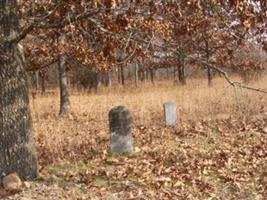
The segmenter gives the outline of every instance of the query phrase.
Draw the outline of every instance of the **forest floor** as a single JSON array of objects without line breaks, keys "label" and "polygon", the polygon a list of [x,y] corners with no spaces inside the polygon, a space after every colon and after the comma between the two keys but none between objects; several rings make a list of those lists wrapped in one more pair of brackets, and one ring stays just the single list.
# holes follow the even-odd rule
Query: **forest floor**
[{"label": "forest floor", "polygon": [[[40,172],[40,178],[34,182],[30,182],[22,192],[2,199],[19,200],[30,200],[61,199],[80,200],[84,199],[101,200],[143,200],[163,199],[226,200],[231,199],[254,200],[263,200],[267,198],[267,95],[228,87],[223,80],[216,79],[213,88],[208,88],[203,80],[189,81],[187,86],[174,86],[169,83],[159,83],[155,86],[147,84],[138,87],[116,88],[105,89],[97,94],[89,94],[85,92],[72,91],[71,100],[72,110],[70,114],[58,117],[59,103],[58,95],[37,95],[36,99],[31,99],[31,104],[33,119],[33,125],[39,158]],[[133,130],[135,151],[132,155],[114,156],[109,153],[108,113],[110,109],[117,105],[125,105],[133,115]],[[163,104],[166,100],[177,103],[179,120],[176,127],[165,127],[163,117]],[[262,80],[253,84],[263,88],[267,88],[267,82]]]}]

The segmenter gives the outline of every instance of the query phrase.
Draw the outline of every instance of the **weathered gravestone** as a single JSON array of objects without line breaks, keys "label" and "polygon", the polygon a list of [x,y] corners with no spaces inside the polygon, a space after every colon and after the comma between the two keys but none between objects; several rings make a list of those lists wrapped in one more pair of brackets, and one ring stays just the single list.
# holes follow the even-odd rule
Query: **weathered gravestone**
[{"label": "weathered gravestone", "polygon": [[114,108],[109,112],[109,118],[111,139],[110,143],[111,147],[111,153],[119,154],[124,153],[132,153],[133,151],[133,147],[132,126],[132,120],[130,112],[123,106],[118,106]]},{"label": "weathered gravestone", "polygon": [[172,102],[167,102],[162,106],[164,106],[164,110],[165,124],[168,126],[172,126],[176,125],[177,119],[176,104]]}]

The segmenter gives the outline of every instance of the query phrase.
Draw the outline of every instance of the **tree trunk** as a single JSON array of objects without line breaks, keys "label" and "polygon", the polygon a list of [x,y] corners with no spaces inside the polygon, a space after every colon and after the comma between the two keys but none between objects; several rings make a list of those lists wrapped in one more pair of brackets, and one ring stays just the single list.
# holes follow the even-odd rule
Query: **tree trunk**
[{"label": "tree trunk", "polygon": [[212,87],[213,83],[213,72],[211,67],[209,65],[207,68],[208,82],[208,86],[211,87]]},{"label": "tree trunk", "polygon": [[149,72],[147,68],[145,71],[145,78],[146,82],[149,81]]},{"label": "tree trunk", "polygon": [[173,69],[173,75],[174,85],[178,85],[179,83],[179,73],[178,75],[179,68],[179,64],[178,66],[174,66]]},{"label": "tree trunk", "polygon": [[184,59],[181,59],[178,67],[178,77],[179,81],[182,85],[186,85],[186,82],[185,69]]},{"label": "tree trunk", "polygon": [[[0,60],[0,179],[9,174],[15,172],[17,172],[22,179],[32,179],[37,177],[37,159],[32,137],[32,124],[29,106],[29,99],[27,78],[24,66],[25,65],[22,52],[19,49],[18,44],[14,43],[12,44],[8,43],[0,45],[0,53],[1,51]],[[16,33],[18,29],[17,6],[17,0],[0,0],[0,33],[5,39]]]},{"label": "tree trunk", "polygon": [[138,84],[138,82],[139,78],[138,75],[139,67],[137,62],[135,65],[135,86],[139,85]]},{"label": "tree trunk", "polygon": [[101,87],[102,73],[101,71],[98,71],[96,77],[96,83],[95,87],[96,85],[95,92],[97,93]]},{"label": "tree trunk", "polygon": [[107,75],[108,77],[107,76],[108,80],[107,83],[108,81],[108,87],[111,87],[112,85],[112,71],[108,71],[107,73],[109,74]]},{"label": "tree trunk", "polygon": [[45,77],[42,76],[41,79],[41,85],[42,93],[43,95],[46,91],[45,81]]},{"label": "tree trunk", "polygon": [[121,82],[121,69],[119,65],[117,68],[118,84],[122,83]]},{"label": "tree trunk", "polygon": [[124,70],[123,65],[120,66],[121,78],[121,83],[124,87],[125,83]]},{"label": "tree trunk", "polygon": [[145,80],[145,70],[143,68],[140,72],[140,78],[143,83]]},{"label": "tree trunk", "polygon": [[59,114],[65,114],[69,113],[70,109],[70,105],[69,94],[67,84],[67,79],[66,66],[66,62],[67,56],[65,55],[60,55],[59,58],[59,66],[58,64],[59,70],[59,77],[60,95],[60,110]]},{"label": "tree trunk", "polygon": [[[213,83],[213,73],[212,68],[208,65],[207,67],[207,71],[208,85],[210,87],[212,87]],[[208,40],[205,41],[206,49],[206,58],[208,64],[209,62],[210,54],[209,49],[209,45]]]},{"label": "tree trunk", "polygon": [[40,86],[39,81],[39,73],[37,70],[34,75],[35,77],[35,81],[34,79],[35,83],[35,87],[36,91],[38,91],[40,87],[39,84]]},{"label": "tree trunk", "polygon": [[151,82],[154,86],[154,70],[152,69],[150,69],[150,72]]},{"label": "tree trunk", "polygon": [[106,87],[110,87],[112,83],[111,80],[112,82],[112,75],[111,71],[104,71],[106,72],[101,72],[103,73],[102,76],[103,85]]}]

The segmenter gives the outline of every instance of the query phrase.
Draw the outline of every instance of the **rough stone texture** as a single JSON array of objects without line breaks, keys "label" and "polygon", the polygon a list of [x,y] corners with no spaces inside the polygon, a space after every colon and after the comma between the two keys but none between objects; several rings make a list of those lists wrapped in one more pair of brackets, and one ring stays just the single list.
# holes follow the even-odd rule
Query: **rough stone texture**
[{"label": "rough stone texture", "polygon": [[13,173],[9,175],[5,177],[4,177],[2,182],[3,182],[4,189],[8,191],[15,191],[19,190],[22,186],[22,183],[20,178],[17,173]]},{"label": "rough stone texture", "polygon": [[114,108],[109,112],[109,117],[111,140],[111,144],[110,142],[111,148],[111,152],[120,154],[121,153],[129,153],[133,152],[133,147],[132,126],[132,120],[130,112],[123,106],[118,106]]},{"label": "rough stone texture", "polygon": [[176,125],[177,119],[177,114],[176,109],[177,111],[176,104],[172,102],[167,102],[165,103],[164,104],[164,110],[165,124],[168,126],[172,126]]}]

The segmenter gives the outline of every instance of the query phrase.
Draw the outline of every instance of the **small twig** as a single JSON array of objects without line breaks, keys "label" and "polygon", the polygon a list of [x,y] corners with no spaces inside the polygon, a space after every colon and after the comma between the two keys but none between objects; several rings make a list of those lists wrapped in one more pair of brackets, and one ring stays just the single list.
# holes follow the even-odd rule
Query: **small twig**
[{"label": "small twig", "polygon": [[147,52],[149,47],[150,47],[151,44],[154,39],[154,34],[153,34],[148,44],[147,45],[145,52]]},{"label": "small twig", "polygon": [[127,47],[128,47],[131,40],[132,34],[133,36],[133,32],[130,32],[130,34],[127,40],[126,44],[124,48],[124,54],[126,51]]},{"label": "small twig", "polygon": [[119,62],[116,62],[116,64],[119,64],[117,65],[122,64],[123,64],[129,60],[133,57],[136,51],[136,46],[134,50],[128,57],[126,57],[123,61]]}]

